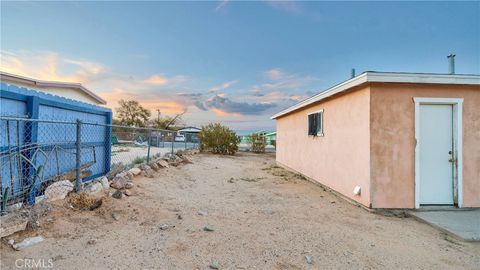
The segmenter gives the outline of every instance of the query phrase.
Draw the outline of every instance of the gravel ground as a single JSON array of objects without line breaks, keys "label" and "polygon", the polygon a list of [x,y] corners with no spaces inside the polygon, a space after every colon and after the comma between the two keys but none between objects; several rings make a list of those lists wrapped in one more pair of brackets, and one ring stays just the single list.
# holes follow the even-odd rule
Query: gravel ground
[{"label": "gravel ground", "polygon": [[[273,155],[256,155],[248,153],[242,153],[232,157],[222,157],[201,154],[193,157],[193,163],[161,170],[155,178],[135,178],[134,196],[119,199],[107,198],[101,207],[94,211],[78,211],[70,209],[65,202],[54,205],[48,215],[40,219],[41,228],[17,234],[10,238],[20,240],[27,236],[40,235],[46,237],[45,241],[22,251],[13,251],[3,240],[0,247],[1,257],[1,269],[13,269],[17,258],[52,259],[54,268],[63,269],[206,269],[218,263],[220,269],[454,269],[477,269],[480,264],[480,244],[457,241],[426,225],[409,218],[389,217],[371,213],[348,203],[321,188],[275,166]],[[305,256],[313,258],[312,264],[307,263]],[[204,231],[204,226],[214,230]]]}]

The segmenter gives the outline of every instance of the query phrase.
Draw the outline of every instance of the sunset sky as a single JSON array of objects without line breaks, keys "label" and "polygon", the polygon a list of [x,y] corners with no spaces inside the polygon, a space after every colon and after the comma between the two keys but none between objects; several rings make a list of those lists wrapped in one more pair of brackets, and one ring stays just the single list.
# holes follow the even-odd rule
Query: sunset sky
[{"label": "sunset sky", "polygon": [[119,99],[136,99],[156,116],[156,108],[169,115],[187,110],[184,120],[185,124],[199,126],[212,122],[221,122],[237,130],[273,130],[276,123],[268,118],[273,114],[307,97],[349,78],[351,67],[359,73],[367,70],[421,72],[447,72],[447,55],[454,52],[457,56],[457,73],[480,73],[480,2],[268,2],[235,2],[231,1],[207,2],[1,2],[1,70],[43,80],[79,82],[105,99],[111,108],[115,108]]}]

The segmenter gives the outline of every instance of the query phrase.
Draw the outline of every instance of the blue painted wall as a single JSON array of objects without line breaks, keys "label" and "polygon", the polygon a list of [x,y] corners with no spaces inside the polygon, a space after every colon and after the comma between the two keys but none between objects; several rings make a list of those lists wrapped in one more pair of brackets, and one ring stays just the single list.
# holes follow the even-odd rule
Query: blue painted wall
[{"label": "blue painted wall", "polygon": [[[112,113],[109,109],[33,90],[10,85],[2,82],[0,86],[0,116],[74,122],[78,119],[85,123],[112,124]],[[7,121],[0,120],[0,152],[7,152],[8,140],[13,147],[20,145],[31,144],[38,144],[50,155],[46,157],[39,155],[36,162],[45,165],[43,178],[47,179],[51,176],[56,175],[58,171],[62,173],[75,169],[75,154],[76,124],[70,124],[20,122],[10,121],[7,133]],[[86,124],[82,124],[82,151],[81,164],[96,161],[90,168],[93,175],[82,180],[86,181],[104,175],[110,171],[111,143],[111,127]],[[19,178],[16,169],[10,170],[10,166],[24,166],[23,173],[28,173],[28,164],[20,164],[15,161],[10,164],[5,163],[6,158],[1,158],[0,175],[3,189],[12,185],[12,175],[14,188],[18,189],[21,185],[14,180]],[[57,153],[48,150],[54,144],[61,144],[62,150]],[[50,162],[58,157],[52,155],[58,155],[59,162]]]}]

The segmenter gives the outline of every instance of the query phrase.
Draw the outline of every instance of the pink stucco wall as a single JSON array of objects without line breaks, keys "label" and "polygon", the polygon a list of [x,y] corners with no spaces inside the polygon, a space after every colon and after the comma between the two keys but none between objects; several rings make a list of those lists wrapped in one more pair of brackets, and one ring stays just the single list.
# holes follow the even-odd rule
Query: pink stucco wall
[{"label": "pink stucco wall", "polygon": [[[277,161],[281,164],[301,173],[321,183],[366,206],[370,205],[370,118],[369,114],[370,94],[369,86],[367,86],[316,104],[277,119]],[[316,137],[308,136],[307,129],[308,129],[307,114],[324,109],[324,137]],[[362,191],[360,196],[353,195],[353,190],[356,185],[361,186]]]},{"label": "pink stucco wall", "polygon": [[464,98],[463,109],[463,197],[464,207],[480,207],[480,86],[452,85],[389,84],[372,84],[370,88],[371,104],[371,132],[370,136],[371,152],[371,195],[373,208],[415,208],[415,111],[413,97]]},{"label": "pink stucco wall", "polygon": [[[464,98],[463,113],[463,207],[480,207],[480,86],[377,83],[365,85],[278,118],[277,123],[277,162],[307,176],[366,206],[374,208],[415,208],[415,114],[414,97]],[[307,136],[307,114],[324,108],[324,119],[325,137],[315,137]],[[354,196],[352,190],[357,185],[361,186],[362,192],[360,196]]]}]

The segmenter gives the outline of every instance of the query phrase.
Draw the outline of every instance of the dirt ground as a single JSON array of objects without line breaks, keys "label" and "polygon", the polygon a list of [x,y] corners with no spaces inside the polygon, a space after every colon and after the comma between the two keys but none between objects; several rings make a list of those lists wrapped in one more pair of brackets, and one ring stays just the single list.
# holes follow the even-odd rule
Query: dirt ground
[{"label": "dirt ground", "polygon": [[[273,155],[260,155],[241,153],[233,157],[224,157],[202,154],[193,156],[193,163],[164,169],[154,178],[135,178],[134,196],[118,200],[110,197],[104,201],[101,207],[93,211],[73,210],[64,202],[52,207],[51,212],[40,220],[40,228],[17,234],[10,238],[21,240],[28,236],[41,235],[45,237],[45,241],[21,251],[15,251],[3,241],[0,246],[1,258],[1,269],[13,269],[18,258],[53,259],[53,268],[62,269],[208,269],[212,263],[218,262],[220,269],[446,269],[478,269],[480,262],[480,244],[460,242],[426,225],[409,218],[390,217],[372,213],[346,202],[318,186],[276,167]],[[305,255],[313,256],[313,264],[307,264]],[[214,231],[204,231],[205,225]]]}]

